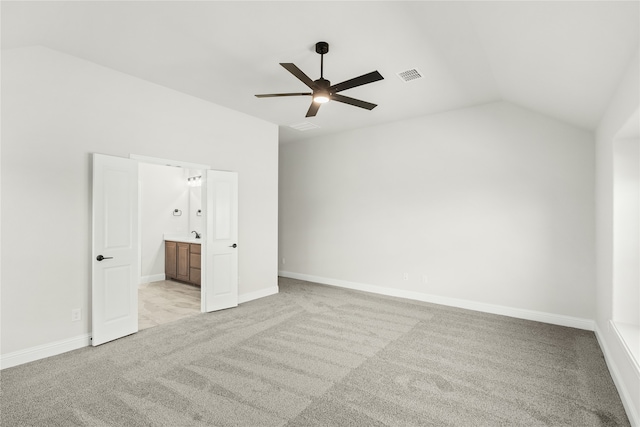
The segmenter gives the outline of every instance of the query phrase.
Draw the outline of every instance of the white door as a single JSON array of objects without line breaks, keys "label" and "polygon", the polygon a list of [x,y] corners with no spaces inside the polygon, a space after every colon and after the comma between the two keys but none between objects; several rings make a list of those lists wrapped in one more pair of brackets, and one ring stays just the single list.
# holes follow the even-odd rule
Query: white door
[{"label": "white door", "polygon": [[98,345],[134,333],[138,331],[138,282],[139,278],[138,221],[138,161],[130,159],[94,154],[93,156],[92,253],[92,346]]},{"label": "white door", "polygon": [[203,248],[203,257],[205,264],[201,289],[202,310],[207,312],[234,307],[238,305],[238,200],[237,193],[238,175],[234,172],[230,172],[207,170],[203,194],[206,217],[204,233],[205,244]]}]

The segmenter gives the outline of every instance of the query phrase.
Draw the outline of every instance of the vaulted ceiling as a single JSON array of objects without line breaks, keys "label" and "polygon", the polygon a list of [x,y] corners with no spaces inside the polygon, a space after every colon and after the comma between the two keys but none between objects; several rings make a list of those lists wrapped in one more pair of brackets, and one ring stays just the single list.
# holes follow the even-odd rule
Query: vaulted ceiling
[{"label": "vaulted ceiling", "polygon": [[[638,53],[640,14],[638,1],[492,1],[450,2],[427,1],[273,2],[218,1],[56,2],[1,2],[2,49],[39,44],[280,125],[280,138],[283,142],[502,100],[507,101],[592,131],[597,125],[629,61]],[[342,92],[344,95],[379,104],[372,112],[333,101],[322,106],[316,117],[305,119],[310,97],[257,99],[253,94],[280,92],[305,92],[308,88],[278,64],[291,61],[313,79],[319,78],[320,58],[313,48],[317,40],[329,42],[330,50],[324,59],[324,74],[333,84],[377,69],[386,79]],[[396,74],[411,69],[417,69],[424,77],[407,83]],[[288,126],[307,122],[319,127],[303,133]]]}]

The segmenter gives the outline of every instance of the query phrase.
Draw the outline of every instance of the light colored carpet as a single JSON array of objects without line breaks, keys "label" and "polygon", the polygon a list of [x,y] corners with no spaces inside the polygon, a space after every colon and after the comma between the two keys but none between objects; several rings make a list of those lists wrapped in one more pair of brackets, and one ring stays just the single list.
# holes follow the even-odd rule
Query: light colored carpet
[{"label": "light colored carpet", "polygon": [[97,348],[86,348],[2,371],[2,426],[484,426],[627,426],[628,422],[593,332],[358,292],[281,278],[279,294],[219,312],[194,316],[148,329]]}]

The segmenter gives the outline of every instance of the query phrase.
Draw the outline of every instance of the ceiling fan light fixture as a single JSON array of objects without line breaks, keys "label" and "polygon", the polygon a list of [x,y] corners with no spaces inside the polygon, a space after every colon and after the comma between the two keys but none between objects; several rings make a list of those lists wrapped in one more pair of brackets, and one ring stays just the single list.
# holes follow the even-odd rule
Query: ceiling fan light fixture
[{"label": "ceiling fan light fixture", "polygon": [[330,99],[329,93],[322,91],[320,91],[313,95],[313,101],[320,104],[327,103]]}]

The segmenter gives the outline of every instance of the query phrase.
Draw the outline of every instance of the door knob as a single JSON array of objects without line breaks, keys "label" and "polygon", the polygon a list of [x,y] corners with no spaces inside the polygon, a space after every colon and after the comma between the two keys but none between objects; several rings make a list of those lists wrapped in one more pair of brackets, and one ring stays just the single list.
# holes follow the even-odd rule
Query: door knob
[{"label": "door knob", "polygon": [[114,257],[104,257],[103,255],[99,255],[96,257],[97,261],[101,261],[105,259],[111,259]]},{"label": "door knob", "polygon": [[235,248],[237,247],[237,244],[235,243],[232,245],[228,247]]}]

